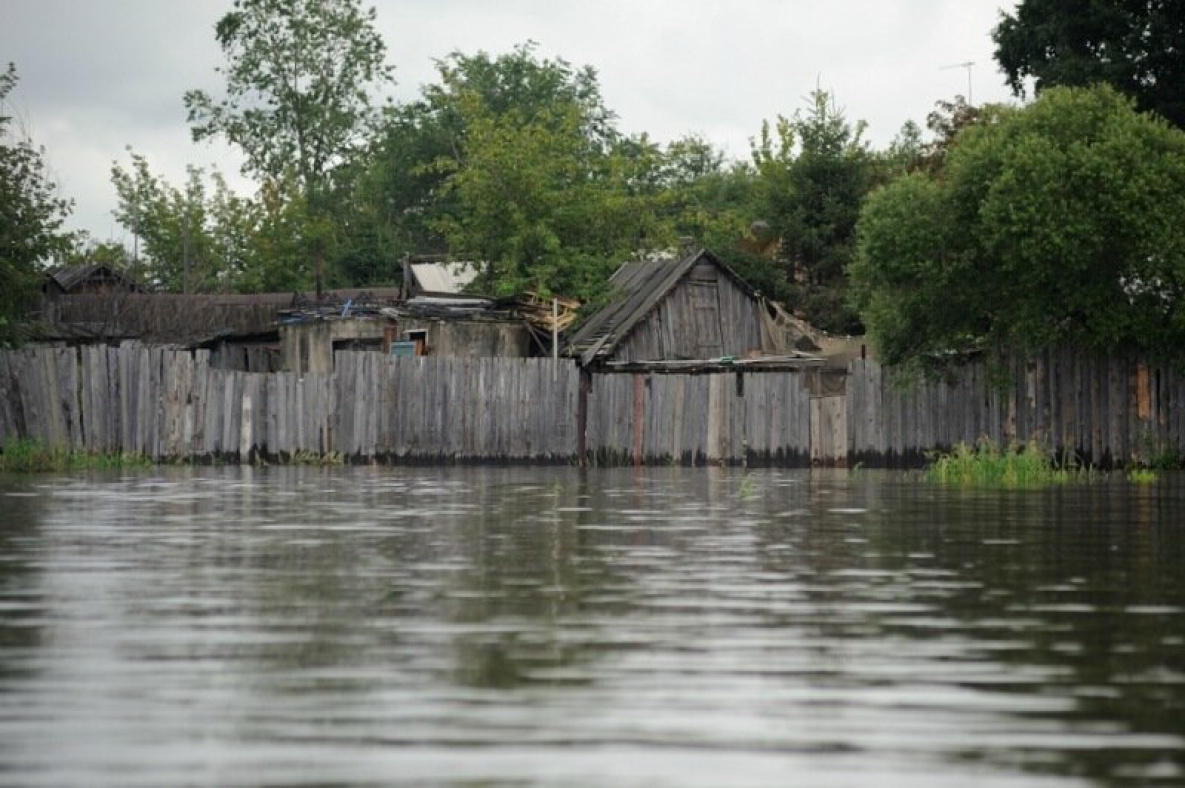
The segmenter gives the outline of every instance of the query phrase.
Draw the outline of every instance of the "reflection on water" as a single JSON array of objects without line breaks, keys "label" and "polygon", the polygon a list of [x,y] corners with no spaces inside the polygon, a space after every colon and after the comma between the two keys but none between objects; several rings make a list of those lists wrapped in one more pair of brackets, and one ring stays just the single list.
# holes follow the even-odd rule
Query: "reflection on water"
[{"label": "reflection on water", "polygon": [[1027,785],[1185,783],[1185,488],[1178,477],[1140,488],[1119,480],[1039,492],[961,492],[930,487],[909,476],[708,469],[402,469],[166,469],[147,476],[0,478],[0,785],[334,784]]}]

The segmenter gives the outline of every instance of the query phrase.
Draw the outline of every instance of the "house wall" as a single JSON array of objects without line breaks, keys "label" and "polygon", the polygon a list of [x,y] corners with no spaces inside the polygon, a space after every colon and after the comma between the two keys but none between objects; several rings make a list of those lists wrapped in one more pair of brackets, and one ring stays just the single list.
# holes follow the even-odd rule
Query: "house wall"
[{"label": "house wall", "polygon": [[283,370],[300,374],[320,374],[333,372],[335,349],[359,349],[354,343],[374,344],[378,350],[384,340],[384,328],[393,325],[393,336],[398,339],[413,330],[427,330],[427,355],[439,356],[496,357],[527,357],[530,350],[530,334],[523,323],[453,320],[431,320],[402,318],[397,321],[356,319],[313,321],[280,327],[280,335]]},{"label": "house wall", "polygon": [[334,343],[369,342],[382,342],[384,328],[388,323],[384,320],[350,319],[346,320],[323,320],[279,326],[283,370],[301,375],[311,373],[316,374],[331,373],[334,367]]},{"label": "house wall", "polygon": [[422,319],[405,317],[396,320],[395,335],[397,339],[403,339],[408,331],[427,330],[426,355],[439,356],[495,357],[525,357],[530,355],[530,333],[522,322]]},{"label": "house wall", "polygon": [[761,349],[760,313],[761,305],[714,265],[704,263],[697,266],[661,301],[652,314],[640,323],[618,346],[612,358],[621,361],[641,361],[714,358],[722,356],[743,357],[751,351]]}]

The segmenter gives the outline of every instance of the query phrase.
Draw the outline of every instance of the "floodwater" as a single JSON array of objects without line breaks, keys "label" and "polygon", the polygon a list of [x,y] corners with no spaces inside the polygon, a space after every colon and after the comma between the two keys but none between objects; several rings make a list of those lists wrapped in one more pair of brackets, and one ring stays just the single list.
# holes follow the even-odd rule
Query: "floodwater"
[{"label": "floodwater", "polygon": [[1119,478],[1045,491],[962,491],[933,487],[912,475],[728,469],[414,468],[169,468],[119,475],[0,477],[0,785],[668,785],[672,786],[1185,785],[1185,479],[1170,476],[1141,487]]}]

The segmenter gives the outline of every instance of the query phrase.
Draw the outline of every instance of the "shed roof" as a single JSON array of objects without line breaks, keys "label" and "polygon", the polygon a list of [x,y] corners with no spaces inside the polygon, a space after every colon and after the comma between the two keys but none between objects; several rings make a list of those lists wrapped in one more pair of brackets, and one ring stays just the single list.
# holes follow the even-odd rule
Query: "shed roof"
[{"label": "shed roof", "polygon": [[156,344],[194,345],[213,337],[242,337],[274,332],[281,315],[294,309],[341,313],[345,302],[352,302],[350,314],[357,314],[363,304],[374,313],[383,305],[396,303],[399,291],[393,288],[327,290],[320,305],[308,306],[309,298],[297,293],[213,294],[189,295],[169,293],[106,293],[63,295],[59,301],[55,323],[42,326],[41,333],[43,339],[120,338],[132,337]]},{"label": "shed roof", "polygon": [[721,270],[743,290],[756,299],[760,296],[753,288],[708,250],[701,249],[678,260],[638,261],[623,263],[609,280],[615,294],[613,301],[594,314],[582,324],[569,341],[564,354],[571,356],[578,356],[582,365],[587,365],[597,358],[609,355],[699,263],[709,263]]}]

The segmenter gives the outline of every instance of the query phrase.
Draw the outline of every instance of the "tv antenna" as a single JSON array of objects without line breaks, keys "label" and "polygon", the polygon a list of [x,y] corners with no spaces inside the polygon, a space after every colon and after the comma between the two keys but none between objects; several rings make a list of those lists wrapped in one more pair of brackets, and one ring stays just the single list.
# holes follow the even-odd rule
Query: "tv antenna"
[{"label": "tv antenna", "polygon": [[972,69],[975,64],[975,61],[964,61],[966,62],[957,63],[942,67],[940,70],[949,70],[959,68],[966,69],[968,86],[967,91],[967,104],[973,107],[972,92]]}]

